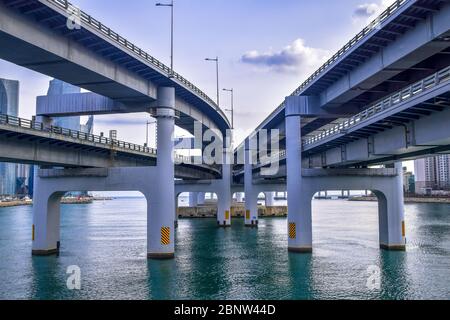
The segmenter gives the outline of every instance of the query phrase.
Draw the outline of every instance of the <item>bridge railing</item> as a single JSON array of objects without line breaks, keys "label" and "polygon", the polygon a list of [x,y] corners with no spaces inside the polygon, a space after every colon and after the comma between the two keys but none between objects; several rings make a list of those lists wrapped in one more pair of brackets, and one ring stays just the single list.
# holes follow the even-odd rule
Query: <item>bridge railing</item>
[{"label": "bridge railing", "polygon": [[35,121],[2,114],[0,116],[0,124],[29,129],[41,132],[46,132],[64,136],[83,141],[102,144],[110,146],[113,146],[129,150],[134,151],[156,155],[158,150],[144,146],[131,143],[113,139],[107,137],[95,135],[84,132],[69,129],[56,126],[48,126],[43,123]]},{"label": "bridge railing", "polygon": [[303,83],[296,89],[292,95],[296,95],[300,94],[303,89],[335,62],[342,56],[357,44],[368,34],[373,30],[379,27],[381,23],[382,23],[392,16],[401,6],[409,0],[397,0],[383,12],[374,20],[346,44],[326,62],[312,75]]},{"label": "bridge railing", "polygon": [[189,81],[179,74],[170,69],[170,68],[157,59],[147,53],[143,50],[127,40],[94,18],[66,0],[46,0],[51,3],[54,4],[72,14],[78,14],[81,21],[96,29],[111,40],[113,41],[121,47],[145,60],[168,76],[169,76],[177,80],[186,87],[206,101],[218,111],[226,119],[227,119],[224,113],[210,97]]},{"label": "bridge railing", "polygon": [[[135,144],[92,134],[80,131],[54,126],[45,125],[44,123],[3,114],[0,114],[0,125],[6,125],[28,129],[40,132],[44,132],[71,138],[83,141],[102,144],[109,147],[116,147],[136,152],[147,153],[151,155],[157,155],[157,150],[149,147]],[[196,157],[192,157],[175,154],[174,156],[177,163],[191,164],[195,164]],[[215,169],[219,168],[218,164],[210,166]]]},{"label": "bridge railing", "polygon": [[[328,60],[306,80],[291,94],[291,96],[300,95],[303,90],[317,78],[323,73],[334,63],[338,60],[345,54],[362,40],[368,34],[375,29],[379,28],[379,26],[393,15],[407,2],[412,0],[397,0],[383,12],[374,20],[346,44]],[[270,114],[268,118],[270,118],[284,108],[284,101]]]},{"label": "bridge railing", "polygon": [[414,84],[378,101],[364,111],[328,129],[317,135],[304,139],[302,144],[305,146],[311,145],[317,143],[326,138],[339,134],[346,133],[346,131],[370,119],[378,114],[412,98],[419,94],[427,91],[442,83],[449,82],[450,80],[450,67],[448,67]]}]

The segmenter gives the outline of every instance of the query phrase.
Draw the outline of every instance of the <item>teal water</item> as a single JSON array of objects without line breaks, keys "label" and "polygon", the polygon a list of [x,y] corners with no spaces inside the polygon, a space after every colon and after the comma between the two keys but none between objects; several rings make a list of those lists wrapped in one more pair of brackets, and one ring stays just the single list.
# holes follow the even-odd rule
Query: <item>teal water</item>
[{"label": "teal water", "polygon": [[[146,204],[144,199],[119,199],[86,205],[66,205],[62,207],[61,241],[61,255],[57,257],[31,257],[31,229],[32,219],[30,207],[0,208],[0,299],[432,299],[450,299],[450,205],[424,204],[406,205],[408,241],[407,252],[383,252],[378,248],[377,204],[368,202],[314,201],[313,219],[314,253],[310,255],[287,254],[286,220],[281,218],[262,219],[258,230],[245,228],[242,220],[235,219],[231,229],[218,229],[214,220],[181,220],[177,234],[176,259],[171,261],[146,261]],[[66,289],[67,269],[71,264],[81,267],[81,290],[73,291]],[[381,285],[380,290],[366,287],[369,266],[379,266],[381,273]]]}]

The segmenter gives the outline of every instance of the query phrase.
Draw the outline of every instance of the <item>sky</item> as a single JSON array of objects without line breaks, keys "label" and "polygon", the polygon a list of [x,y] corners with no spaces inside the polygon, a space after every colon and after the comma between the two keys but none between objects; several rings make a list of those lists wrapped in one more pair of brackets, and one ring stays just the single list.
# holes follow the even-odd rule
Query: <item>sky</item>
[{"label": "sky", "polygon": [[[214,99],[216,95],[215,65],[204,60],[208,57],[220,57],[220,88],[233,88],[235,92],[235,136],[239,142],[271,113],[284,99],[324,62],[390,4],[393,0],[237,0],[175,0],[174,69]],[[96,0],[71,0],[80,8],[166,64],[170,65],[170,10],[166,7],[156,7],[154,0],[130,0],[126,1]],[[36,96],[46,94],[50,78],[0,60],[0,78],[18,79],[21,83],[20,100],[20,117],[30,118],[34,114]],[[140,144],[145,142],[147,114],[132,114],[96,117],[95,133],[117,129],[119,139]],[[230,108],[230,94],[220,90],[221,108]]]}]

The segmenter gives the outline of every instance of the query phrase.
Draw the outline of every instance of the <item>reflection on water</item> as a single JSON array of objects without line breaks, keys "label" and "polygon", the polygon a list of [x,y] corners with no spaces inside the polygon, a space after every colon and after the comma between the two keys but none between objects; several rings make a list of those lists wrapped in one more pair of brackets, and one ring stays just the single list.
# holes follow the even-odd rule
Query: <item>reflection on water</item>
[{"label": "reflection on water", "polygon": [[[378,235],[377,204],[369,202],[314,201],[313,228],[314,253],[302,255],[287,253],[286,219],[278,218],[262,219],[258,230],[245,228],[242,220],[234,219],[232,229],[217,229],[215,219],[181,220],[177,234],[176,259],[167,261],[147,261],[146,256],[146,204],[144,199],[130,198],[84,205],[63,206],[61,234],[62,249],[60,257],[31,257],[31,208],[27,207],[0,209],[0,298],[5,299],[399,299],[450,298],[450,211],[448,205],[434,204],[406,205],[408,240],[407,252],[387,252],[379,250]],[[82,290],[72,292],[66,288],[67,267],[71,265],[77,265],[81,268]],[[380,268],[381,290],[371,290],[367,287],[368,269],[372,266]]]}]

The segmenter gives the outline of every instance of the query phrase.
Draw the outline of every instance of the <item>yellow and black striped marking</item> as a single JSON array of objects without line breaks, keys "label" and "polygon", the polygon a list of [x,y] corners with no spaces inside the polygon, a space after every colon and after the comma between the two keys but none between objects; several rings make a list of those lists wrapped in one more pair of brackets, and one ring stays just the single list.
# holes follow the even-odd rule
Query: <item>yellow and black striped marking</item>
[{"label": "yellow and black striped marking", "polygon": [[402,221],[402,236],[405,237],[406,235],[406,228],[405,221]]},{"label": "yellow and black striped marking", "polygon": [[292,239],[296,239],[297,234],[296,229],[296,223],[289,223],[289,238]]},{"label": "yellow and black striped marking", "polygon": [[170,245],[170,227],[162,227],[161,230],[161,244],[164,245]]},{"label": "yellow and black striped marking", "polygon": [[226,210],[228,211],[225,211],[225,220],[229,220],[230,218],[230,211]]},{"label": "yellow and black striped marking", "polygon": [[35,226],[33,223],[32,228],[32,241],[36,240],[35,239]]},{"label": "yellow and black striped marking", "polygon": [[249,220],[250,218],[250,210],[246,210],[246,219]]}]

